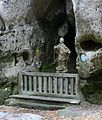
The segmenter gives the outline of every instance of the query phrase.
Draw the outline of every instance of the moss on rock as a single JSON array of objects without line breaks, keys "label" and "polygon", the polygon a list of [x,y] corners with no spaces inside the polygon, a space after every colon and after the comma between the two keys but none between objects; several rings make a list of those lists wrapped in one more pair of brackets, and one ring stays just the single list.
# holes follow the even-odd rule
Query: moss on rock
[{"label": "moss on rock", "polygon": [[102,83],[98,84],[100,83],[91,83],[93,84],[85,85],[82,89],[82,91],[84,95],[85,99],[86,100],[90,102],[91,103],[98,104],[102,104],[102,86],[101,88],[102,84]]},{"label": "moss on rock", "polygon": [[43,64],[41,70],[43,72],[55,72],[55,65],[50,63],[48,64]]},{"label": "moss on rock", "polygon": [[1,86],[0,91],[0,105],[4,104],[4,102],[7,98],[8,100],[9,95],[12,95],[18,93],[18,78],[17,77],[14,77],[10,78],[4,78],[6,79],[1,82],[0,83],[0,88]]}]

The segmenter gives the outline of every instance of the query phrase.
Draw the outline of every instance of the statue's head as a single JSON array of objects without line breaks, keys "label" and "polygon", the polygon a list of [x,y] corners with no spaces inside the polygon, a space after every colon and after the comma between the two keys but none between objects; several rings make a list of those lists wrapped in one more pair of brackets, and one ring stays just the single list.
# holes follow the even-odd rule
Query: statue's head
[{"label": "statue's head", "polygon": [[60,41],[61,44],[64,43],[64,37],[63,39],[61,36]]}]

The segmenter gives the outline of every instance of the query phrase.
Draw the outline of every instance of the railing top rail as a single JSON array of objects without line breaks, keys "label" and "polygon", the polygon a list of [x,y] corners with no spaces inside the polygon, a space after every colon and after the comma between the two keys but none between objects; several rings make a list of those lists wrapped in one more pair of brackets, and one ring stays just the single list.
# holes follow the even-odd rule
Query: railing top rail
[{"label": "railing top rail", "polygon": [[52,77],[77,77],[78,79],[78,74],[73,73],[75,74],[69,73],[52,73],[38,72],[27,72],[23,71],[21,72],[20,73],[20,74],[25,75],[35,76],[39,76]]}]

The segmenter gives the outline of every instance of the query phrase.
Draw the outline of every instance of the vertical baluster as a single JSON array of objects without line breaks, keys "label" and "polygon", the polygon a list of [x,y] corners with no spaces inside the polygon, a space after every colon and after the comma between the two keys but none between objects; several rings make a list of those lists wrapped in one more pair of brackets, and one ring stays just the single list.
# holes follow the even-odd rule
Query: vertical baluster
[{"label": "vertical baluster", "polygon": [[48,85],[49,93],[52,93],[52,77],[49,77],[48,81]]},{"label": "vertical baluster", "polygon": [[40,77],[42,76],[38,77],[38,89],[40,90],[38,90],[41,94],[42,90],[42,77]]},{"label": "vertical baluster", "polygon": [[47,77],[44,77],[44,93],[47,93]]},{"label": "vertical baluster", "polygon": [[60,87],[59,91],[60,89],[60,94],[63,94],[63,78],[60,78],[59,81],[59,89]]},{"label": "vertical baluster", "polygon": [[24,81],[25,83],[24,76],[23,74],[22,76],[22,81],[20,81],[21,83],[21,87],[23,88],[21,88],[24,92],[25,88],[24,89],[25,85]]},{"label": "vertical baluster", "polygon": [[42,76],[42,92],[44,92],[44,78],[43,80],[44,76]]},{"label": "vertical baluster", "polygon": [[36,79],[37,81],[36,76],[33,76],[33,86],[35,94],[37,91],[37,84]]},{"label": "vertical baluster", "polygon": [[29,90],[31,93],[32,89],[32,76],[29,76]]},{"label": "vertical baluster", "polygon": [[74,95],[76,95],[77,90],[76,89],[78,85],[76,83],[76,79],[74,78],[73,77],[74,81],[74,87],[73,85],[74,89]]},{"label": "vertical baluster", "polygon": [[79,98],[83,98],[83,96],[81,92],[81,89],[79,83],[79,76],[77,74],[75,78],[74,77],[75,90],[75,94],[74,92],[75,96],[77,96]]},{"label": "vertical baluster", "polygon": [[66,78],[63,78],[63,94],[65,94],[66,90]]},{"label": "vertical baluster", "polygon": [[23,77],[21,73],[19,73],[19,94],[22,94],[22,92],[24,88],[22,87],[24,86],[23,83],[24,85],[23,81]]},{"label": "vertical baluster", "polygon": [[52,93],[54,93],[54,77],[52,77]]},{"label": "vertical baluster", "polygon": [[69,86],[68,88],[69,80],[68,78],[65,78],[65,85],[66,83],[65,90],[65,95],[68,95],[68,90]]},{"label": "vertical baluster", "polygon": [[25,85],[24,86],[25,90],[23,91],[27,92],[27,86],[28,88],[27,83],[27,76],[24,76],[24,83]]},{"label": "vertical baluster", "polygon": [[57,77],[55,77],[54,80],[54,94],[57,94]]},{"label": "vertical baluster", "polygon": [[71,89],[70,92],[71,90],[71,95],[74,95],[74,78],[70,78],[71,85]]}]

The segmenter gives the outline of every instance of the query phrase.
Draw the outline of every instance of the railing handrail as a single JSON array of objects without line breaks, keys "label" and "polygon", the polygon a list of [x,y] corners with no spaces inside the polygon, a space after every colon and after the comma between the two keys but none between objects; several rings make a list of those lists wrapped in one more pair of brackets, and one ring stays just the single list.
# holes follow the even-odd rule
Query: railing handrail
[{"label": "railing handrail", "polygon": [[[51,97],[51,96],[55,95],[53,96],[59,97],[57,96],[62,97],[62,96],[64,97],[75,98],[79,98],[79,92],[80,94],[79,85],[79,78],[78,74],[66,73],[53,73],[37,72],[30,72],[22,71],[21,73],[20,71],[19,78],[19,92],[20,94],[31,95],[31,94],[34,95],[38,95],[36,94],[43,96],[43,95],[47,95]],[[26,86],[29,86],[30,90],[27,90],[28,87]],[[46,79],[47,81],[49,83],[46,83]],[[50,92],[50,90],[52,91],[53,89],[53,92]],[[65,87],[66,82],[67,84]],[[39,85],[36,84],[40,83],[39,84]],[[68,89],[66,87],[67,85]],[[28,85],[26,84],[29,83]],[[33,89],[32,87],[33,84]],[[44,86],[47,85],[46,87]],[[61,90],[58,89],[60,88]],[[51,86],[50,84],[51,82]],[[41,88],[40,86],[41,84]],[[57,93],[56,91],[57,89]],[[63,92],[64,90],[64,94]],[[23,87],[24,86],[26,87]]]},{"label": "railing handrail", "polygon": [[78,79],[78,74],[77,73],[71,74],[73,73],[52,73],[38,72],[29,72],[23,71],[21,72],[20,73],[20,74],[25,75],[32,76],[36,76],[34,75],[39,76],[45,76],[48,77],[46,76],[50,77],[48,76],[53,77],[77,77]]}]

